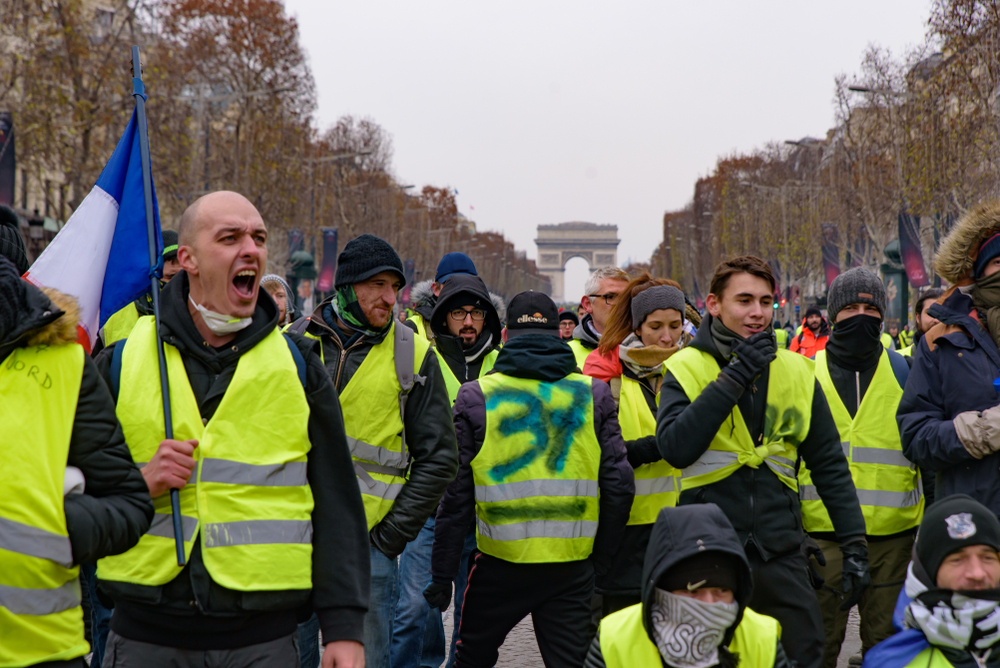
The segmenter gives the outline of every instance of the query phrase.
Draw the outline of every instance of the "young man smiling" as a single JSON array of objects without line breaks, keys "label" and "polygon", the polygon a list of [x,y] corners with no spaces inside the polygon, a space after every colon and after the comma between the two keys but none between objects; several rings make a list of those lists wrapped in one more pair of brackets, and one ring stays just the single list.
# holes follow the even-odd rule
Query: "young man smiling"
[{"label": "young man smiling", "polygon": [[837,540],[853,549],[845,552],[843,579],[849,602],[859,597],[868,580],[864,521],[830,409],[814,377],[813,363],[801,355],[778,349],[771,328],[774,279],[768,264],[750,255],[723,262],[716,270],[707,299],[708,312],[691,344],[669,358],[660,393],[656,435],[658,447],[665,461],[683,470],[679,505],[715,502],[730,520],[746,550],[756,586],[748,604],[757,611],[775,617],[781,623],[788,657],[804,668],[816,668],[822,660],[824,635],[819,607],[800,548],[805,538],[802,530],[795,469],[799,455],[810,468],[816,488],[830,514]]}]

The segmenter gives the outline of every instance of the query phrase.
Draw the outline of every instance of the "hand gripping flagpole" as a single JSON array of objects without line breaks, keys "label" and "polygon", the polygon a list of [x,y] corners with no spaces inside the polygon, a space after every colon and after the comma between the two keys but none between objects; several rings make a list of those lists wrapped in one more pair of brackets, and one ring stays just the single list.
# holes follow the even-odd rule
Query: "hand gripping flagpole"
[{"label": "hand gripping flagpole", "polygon": [[[159,280],[155,273],[160,261],[154,220],[151,175],[147,120],[145,112],[145,94],[142,79],[139,46],[132,46],[132,70],[133,92],[137,113],[140,154],[149,254],[151,291],[154,315],[161,390],[164,417],[165,439],[173,439],[173,433],[168,379],[163,341],[160,337],[160,309]],[[170,489],[172,518],[178,567],[185,565],[185,555],[182,519],[178,489]]]}]

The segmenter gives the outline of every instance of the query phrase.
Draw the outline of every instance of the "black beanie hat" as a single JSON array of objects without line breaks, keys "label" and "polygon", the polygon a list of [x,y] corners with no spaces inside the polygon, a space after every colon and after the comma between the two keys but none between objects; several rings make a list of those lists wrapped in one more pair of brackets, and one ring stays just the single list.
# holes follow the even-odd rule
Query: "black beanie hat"
[{"label": "black beanie hat", "polygon": [[984,545],[1000,551],[1000,522],[991,511],[968,495],[958,494],[938,500],[926,511],[919,528],[915,546],[916,556],[930,578],[936,582],[937,572],[945,557],[967,546]]},{"label": "black beanie hat", "polygon": [[0,256],[4,256],[12,262],[20,276],[29,270],[29,264],[23,239],[20,232],[18,215],[7,205],[0,205]]},{"label": "black beanie hat", "polygon": [[713,587],[729,589],[735,592],[738,590],[738,570],[734,555],[718,551],[707,551],[689,557],[678,562],[669,568],[661,577],[656,586],[666,591],[684,590],[693,591],[701,587]]},{"label": "black beanie hat", "polygon": [[384,271],[391,271],[396,273],[405,286],[405,279],[402,262],[394,249],[385,240],[370,234],[364,234],[348,242],[338,258],[338,263],[335,278],[335,288],[362,282]]},{"label": "black beanie hat", "polygon": [[805,313],[805,317],[807,318],[811,315],[816,315],[822,317],[822,312],[817,306],[813,305],[808,307]]}]

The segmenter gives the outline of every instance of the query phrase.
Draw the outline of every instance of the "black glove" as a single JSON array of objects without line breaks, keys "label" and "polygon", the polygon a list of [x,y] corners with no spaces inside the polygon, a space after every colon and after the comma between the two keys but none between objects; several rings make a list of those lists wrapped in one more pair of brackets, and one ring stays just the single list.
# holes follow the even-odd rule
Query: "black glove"
[{"label": "black glove", "polygon": [[634,468],[647,464],[661,460],[662,457],[658,448],[655,435],[651,435],[632,441],[626,441],[627,458],[630,465]]},{"label": "black glove", "polygon": [[773,332],[765,330],[757,333],[744,340],[734,341],[732,348],[732,359],[722,371],[744,388],[749,388],[757,376],[776,358],[777,348]]},{"label": "black glove", "polygon": [[871,577],[869,571],[868,551],[866,545],[860,542],[848,542],[841,546],[843,558],[842,579],[842,591],[844,595],[844,601],[839,608],[843,611],[847,611],[859,602],[866,588],[871,585]]},{"label": "black glove", "polygon": [[812,538],[806,535],[800,549],[807,562],[808,572],[811,584],[816,591],[820,590],[825,583],[825,579],[814,569],[810,560],[810,556],[815,557],[816,561],[822,566],[826,566],[827,562],[822,550]]},{"label": "black glove", "polygon": [[433,581],[425,587],[423,591],[423,596],[431,607],[440,609],[441,613],[448,609],[452,596],[452,584],[449,582],[442,583]]}]

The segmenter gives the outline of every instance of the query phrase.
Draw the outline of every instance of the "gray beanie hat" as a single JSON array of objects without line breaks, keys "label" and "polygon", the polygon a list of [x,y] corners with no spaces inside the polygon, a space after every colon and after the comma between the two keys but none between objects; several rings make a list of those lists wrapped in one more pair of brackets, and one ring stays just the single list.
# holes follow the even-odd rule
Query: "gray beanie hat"
[{"label": "gray beanie hat", "polygon": [[846,306],[857,303],[870,304],[879,310],[880,315],[885,316],[887,301],[886,290],[880,278],[870,271],[860,267],[855,267],[841,274],[832,282],[829,289],[827,303],[830,320],[834,322],[838,313]]},{"label": "gray beanie hat", "polygon": [[661,309],[672,309],[678,311],[683,318],[685,311],[685,303],[683,293],[675,287],[667,285],[657,285],[642,291],[633,298],[631,303],[632,325],[633,329],[638,329],[651,312]]}]

